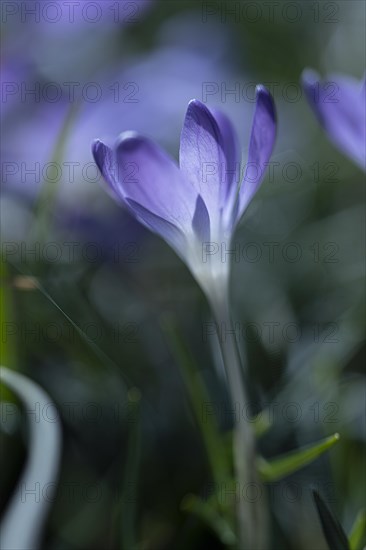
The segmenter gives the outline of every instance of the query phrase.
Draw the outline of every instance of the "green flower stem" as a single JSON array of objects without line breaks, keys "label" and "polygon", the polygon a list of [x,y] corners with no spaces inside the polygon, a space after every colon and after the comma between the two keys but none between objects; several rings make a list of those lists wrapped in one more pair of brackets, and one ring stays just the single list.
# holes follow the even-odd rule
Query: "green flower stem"
[{"label": "green flower stem", "polygon": [[[240,550],[263,550],[266,546],[266,512],[264,498],[264,489],[261,484],[257,473],[256,464],[255,437],[251,424],[245,421],[239,413],[239,418],[235,418],[233,448],[235,474],[239,485],[237,517],[237,527],[240,544]],[[239,405],[240,413],[248,402],[244,384],[241,363],[235,335],[232,324],[229,309],[228,291],[224,292],[226,285],[222,285],[220,291],[209,297],[217,324],[225,328],[225,338],[218,336],[233,407]]]}]

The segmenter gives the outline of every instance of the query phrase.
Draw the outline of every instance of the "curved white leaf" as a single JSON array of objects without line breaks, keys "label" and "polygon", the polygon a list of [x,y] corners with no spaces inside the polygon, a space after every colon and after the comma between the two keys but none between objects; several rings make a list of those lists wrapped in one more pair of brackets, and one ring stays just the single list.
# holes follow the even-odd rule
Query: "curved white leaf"
[{"label": "curved white leaf", "polygon": [[1,524],[1,550],[27,550],[39,548],[42,530],[48,509],[52,499],[51,492],[56,488],[61,450],[61,431],[59,418],[55,414],[55,407],[47,394],[36,384],[20,373],[1,367],[0,374],[2,382],[12,390],[22,401],[27,418],[27,424],[29,431],[29,449],[26,464],[3,517]]}]

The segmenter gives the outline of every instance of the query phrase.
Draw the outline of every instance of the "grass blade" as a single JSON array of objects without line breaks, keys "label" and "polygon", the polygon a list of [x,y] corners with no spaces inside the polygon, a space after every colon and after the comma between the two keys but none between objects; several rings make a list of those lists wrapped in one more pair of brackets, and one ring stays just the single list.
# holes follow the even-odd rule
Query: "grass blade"
[{"label": "grass blade", "polygon": [[219,486],[229,478],[230,474],[230,466],[227,462],[227,454],[225,450],[225,444],[220,432],[215,418],[211,415],[203,415],[204,406],[210,403],[210,398],[204,383],[202,379],[199,375],[199,371],[181,337],[174,317],[170,315],[163,318],[161,324],[167,338],[173,356],[178,363],[185,386],[190,398],[198,426],[201,431],[207,453],[207,456],[215,483]]},{"label": "grass blade", "polygon": [[207,503],[203,501],[198,497],[192,494],[184,496],[181,506],[182,510],[193,514],[200,518],[219,538],[225,546],[234,546],[236,543],[236,538],[235,534],[227,521],[214,510],[214,508]]},{"label": "grass blade", "polygon": [[270,461],[267,461],[262,458],[258,459],[258,468],[262,481],[267,482],[276,481],[293,473],[312,462],[333,446],[333,445],[339,441],[340,437],[338,433],[337,433],[315,444],[310,445],[280,456]]},{"label": "grass blade", "polygon": [[330,550],[350,550],[348,539],[339,521],[332,513],[320,495],[316,490],[313,490],[313,495],[321,523],[324,536],[328,544]]},{"label": "grass blade", "polygon": [[360,550],[362,545],[362,541],[365,535],[366,529],[366,512],[363,508],[358,514],[352,527],[350,532],[349,537],[350,546],[351,550]]},{"label": "grass blade", "polygon": [[141,394],[137,388],[131,388],[128,393],[131,423],[127,449],[127,453],[120,506],[120,520],[121,550],[132,550],[138,548],[137,531],[136,523],[139,470],[141,458]]}]

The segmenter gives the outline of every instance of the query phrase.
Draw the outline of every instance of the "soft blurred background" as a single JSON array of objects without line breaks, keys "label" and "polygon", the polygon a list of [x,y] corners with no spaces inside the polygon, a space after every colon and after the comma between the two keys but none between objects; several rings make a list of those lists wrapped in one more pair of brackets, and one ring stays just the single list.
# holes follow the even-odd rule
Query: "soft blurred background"
[{"label": "soft blurred background", "polygon": [[[112,143],[121,131],[137,130],[157,141],[177,159],[180,131],[188,101],[194,97],[229,114],[238,130],[245,162],[253,113],[254,85],[262,82],[272,91],[278,112],[278,136],[271,169],[235,235],[241,258],[233,263],[231,293],[239,345],[249,373],[251,412],[273,422],[257,443],[267,459],[339,431],[341,439],[337,446],[310,466],[268,488],[271,513],[271,549],[322,550],[327,548],[311,496],[311,486],[317,488],[347,531],[365,500],[365,379],[363,255],[364,251],[364,174],[330,143],[310,110],[300,86],[300,73],[308,66],[322,73],[346,73],[361,79],[365,69],[365,4],[358,0],[326,2],[320,1],[190,2],[169,0],[76,2],[3,2],[1,47],[2,93],[1,108],[2,364],[25,373],[47,391],[60,410],[64,437],[59,489],[45,530],[43,547],[52,550],[222,548],[221,543],[199,518],[186,513],[180,504],[187,494],[208,495],[212,482],[202,436],[192,408],[179,355],[167,325],[174,326],[191,357],[191,369],[205,384],[223,434],[228,433],[233,422],[208,305],[188,270],[164,242],[140,226],[106,194],[91,154],[92,139],[103,138]],[[4,511],[26,456],[26,425],[17,404],[12,415],[2,415],[1,507]],[[4,390],[4,402],[14,398]]]}]

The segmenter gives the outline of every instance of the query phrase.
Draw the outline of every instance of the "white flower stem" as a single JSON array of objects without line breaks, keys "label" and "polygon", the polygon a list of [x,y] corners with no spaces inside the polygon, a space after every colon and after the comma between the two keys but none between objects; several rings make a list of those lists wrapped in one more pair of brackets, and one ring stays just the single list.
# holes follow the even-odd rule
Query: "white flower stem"
[{"label": "white flower stem", "polygon": [[254,433],[251,424],[245,418],[243,411],[247,411],[248,399],[246,393],[238,348],[229,310],[228,291],[225,291],[226,284],[220,293],[216,293],[214,298],[211,294],[210,301],[215,317],[220,329],[218,335],[222,357],[226,372],[232,405],[235,409],[239,408],[239,415],[234,415],[235,419],[233,445],[234,466],[238,490],[237,504],[238,504],[237,514],[239,546],[240,550],[265,550],[266,541],[266,518],[264,496],[264,488],[260,485],[256,470],[255,441]]}]

